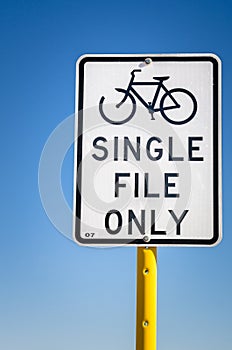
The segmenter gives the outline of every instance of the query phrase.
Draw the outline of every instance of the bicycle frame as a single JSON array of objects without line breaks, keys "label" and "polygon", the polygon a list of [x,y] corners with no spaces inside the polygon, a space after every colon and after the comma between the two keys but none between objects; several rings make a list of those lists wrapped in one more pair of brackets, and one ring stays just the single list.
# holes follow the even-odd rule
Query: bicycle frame
[{"label": "bicycle frame", "polygon": [[[156,112],[160,112],[163,118],[168,122],[175,125],[179,125],[187,123],[192,120],[196,113],[197,109],[197,101],[195,97],[191,92],[186,89],[182,88],[174,88],[168,89],[164,84],[165,80],[169,79],[169,76],[159,77],[152,77],[157,81],[135,81],[135,72],[140,72],[140,69],[134,69],[131,73],[132,76],[130,80],[126,90],[122,88],[115,88],[116,92],[123,93],[123,98],[119,103],[115,104],[115,108],[119,108],[128,98],[132,104],[130,114],[123,118],[125,119],[116,120],[112,119],[105,113],[103,109],[103,104],[106,97],[102,96],[99,102],[99,111],[103,119],[110,124],[119,125],[126,123],[132,119],[136,111],[136,97],[147,110],[151,116],[151,120],[155,120],[154,113]],[[182,97],[183,96],[190,98],[190,104],[187,113],[184,117],[182,112],[181,119],[175,119],[179,117],[171,115],[165,111],[170,110],[181,108],[182,104],[182,98],[180,101],[181,105],[177,102],[173,95],[180,93]],[[150,102],[146,102],[142,96],[136,90],[136,86],[152,86],[157,87],[154,93],[153,100]],[[160,100],[157,102],[161,89],[163,94]],[[155,106],[159,103],[158,107]],[[183,111],[183,107],[181,110]]]},{"label": "bicycle frame", "polygon": [[[146,82],[134,82],[135,75],[133,73],[127,89],[127,93],[132,92],[138,99],[149,111],[150,112],[155,113],[153,112],[158,112],[162,110],[168,110],[178,108],[181,106],[178,103],[163,83],[163,81],[155,82],[150,82],[152,81]],[[157,88],[153,98],[153,101],[151,103],[147,103],[139,94],[133,87],[134,86],[143,86],[141,85],[146,86],[152,85],[153,86],[157,86]],[[154,108],[159,95],[159,94],[162,88],[166,94],[167,93],[171,100],[173,101],[174,105],[161,108]]]}]

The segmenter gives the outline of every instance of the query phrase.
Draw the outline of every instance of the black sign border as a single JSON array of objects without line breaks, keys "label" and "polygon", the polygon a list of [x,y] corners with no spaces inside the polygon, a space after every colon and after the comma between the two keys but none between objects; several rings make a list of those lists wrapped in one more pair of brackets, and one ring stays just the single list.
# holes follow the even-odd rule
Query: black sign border
[{"label": "black sign border", "polygon": [[[75,214],[76,218],[74,221],[74,232],[75,238],[80,244],[87,245],[122,245],[120,244],[143,246],[172,246],[194,246],[198,245],[203,246],[209,246],[214,245],[218,242],[220,235],[220,223],[219,219],[220,215],[220,185],[219,172],[220,168],[219,159],[219,112],[219,62],[215,55],[208,55],[192,55],[174,56],[170,55],[166,56],[141,55],[135,56],[105,56],[85,55],[79,62],[79,81],[78,104],[78,119],[77,123],[78,127],[77,144],[77,148],[76,191]],[[214,201],[213,208],[213,230],[214,234],[211,239],[152,239],[148,242],[146,242],[142,239],[128,240],[130,239],[105,239],[83,238],[80,236],[81,214],[81,205],[82,201],[81,196],[82,169],[81,165],[82,159],[82,150],[83,116],[84,84],[84,65],[88,62],[139,62],[144,61],[147,57],[151,58],[153,62],[211,62],[213,65],[213,203]]]}]

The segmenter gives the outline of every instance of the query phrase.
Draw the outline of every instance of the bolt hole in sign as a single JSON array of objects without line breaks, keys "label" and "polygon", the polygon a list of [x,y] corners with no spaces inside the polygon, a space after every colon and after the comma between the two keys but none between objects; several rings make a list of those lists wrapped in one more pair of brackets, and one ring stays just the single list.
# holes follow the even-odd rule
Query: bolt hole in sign
[{"label": "bolt hole in sign", "polygon": [[75,155],[74,164],[75,171],[74,200],[74,240],[81,245],[100,245],[171,246],[214,246],[221,240],[221,76],[221,61],[215,54],[181,54],[159,55],[149,54],[147,55],[84,55],[78,59],[76,69]]}]

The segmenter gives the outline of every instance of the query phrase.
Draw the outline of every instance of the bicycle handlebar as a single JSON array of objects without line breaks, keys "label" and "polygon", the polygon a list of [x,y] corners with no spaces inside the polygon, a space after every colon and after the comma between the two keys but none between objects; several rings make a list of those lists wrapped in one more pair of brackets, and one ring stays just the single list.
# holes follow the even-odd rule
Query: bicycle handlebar
[{"label": "bicycle handlebar", "polygon": [[131,73],[132,76],[136,75],[135,74],[135,72],[141,72],[143,70],[139,69],[134,69]]}]

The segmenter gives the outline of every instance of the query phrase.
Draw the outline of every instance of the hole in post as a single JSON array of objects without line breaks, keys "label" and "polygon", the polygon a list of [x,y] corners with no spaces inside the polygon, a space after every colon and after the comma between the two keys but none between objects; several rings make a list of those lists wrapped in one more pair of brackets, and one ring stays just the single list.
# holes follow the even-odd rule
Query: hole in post
[{"label": "hole in post", "polygon": [[149,274],[149,269],[147,268],[144,269],[144,273],[145,275]]},{"label": "hole in post", "polygon": [[150,324],[149,323],[146,319],[146,321],[143,321],[143,326],[146,327]]}]

